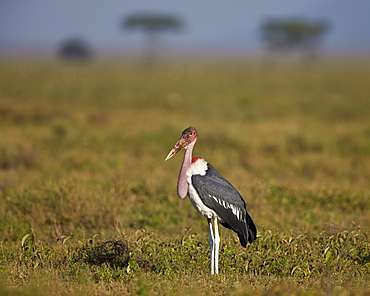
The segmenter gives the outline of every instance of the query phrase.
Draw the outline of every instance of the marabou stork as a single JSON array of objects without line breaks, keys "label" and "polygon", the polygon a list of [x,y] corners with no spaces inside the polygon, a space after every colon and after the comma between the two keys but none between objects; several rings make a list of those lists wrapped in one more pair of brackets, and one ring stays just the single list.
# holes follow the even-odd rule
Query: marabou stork
[{"label": "marabou stork", "polygon": [[[197,132],[195,128],[189,127],[183,131],[180,138],[169,153],[165,160],[169,159],[182,149],[186,149],[179,177],[177,187],[177,191],[180,198],[184,198],[188,194],[190,200],[195,209],[208,219],[208,227],[210,238],[210,260],[211,274],[218,273],[218,268],[219,248],[220,240],[218,228],[218,222],[237,233],[242,246],[245,247],[248,241],[250,243],[256,239],[257,231],[254,223],[247,211],[245,202],[239,193],[226,179],[221,176],[211,164],[207,163],[204,159],[197,157],[192,158],[192,152],[197,139]],[[211,218],[214,220],[214,227],[212,228]]]}]

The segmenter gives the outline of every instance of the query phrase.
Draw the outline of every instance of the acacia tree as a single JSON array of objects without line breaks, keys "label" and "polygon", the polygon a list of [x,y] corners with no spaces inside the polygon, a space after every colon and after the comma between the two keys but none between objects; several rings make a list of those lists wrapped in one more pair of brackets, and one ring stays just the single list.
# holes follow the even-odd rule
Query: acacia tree
[{"label": "acacia tree", "polygon": [[164,14],[142,13],[138,13],[127,16],[123,21],[121,26],[125,30],[132,30],[130,31],[138,30],[143,32],[146,36],[145,57],[145,61],[148,63],[152,63],[157,57],[159,45],[159,35],[168,32],[179,32],[183,27],[182,21],[177,17],[172,15]]},{"label": "acacia tree", "polygon": [[318,21],[314,22],[301,19],[269,19],[261,25],[262,38],[269,52],[276,53],[284,53],[299,52],[305,59],[312,60],[317,56],[319,46],[324,35],[328,30],[329,27],[327,21]]},{"label": "acacia tree", "polygon": [[63,41],[61,45],[60,46],[58,53],[59,57],[64,60],[70,62],[83,62],[88,60],[91,58],[92,54],[90,47],[85,41],[78,37],[72,37]]}]

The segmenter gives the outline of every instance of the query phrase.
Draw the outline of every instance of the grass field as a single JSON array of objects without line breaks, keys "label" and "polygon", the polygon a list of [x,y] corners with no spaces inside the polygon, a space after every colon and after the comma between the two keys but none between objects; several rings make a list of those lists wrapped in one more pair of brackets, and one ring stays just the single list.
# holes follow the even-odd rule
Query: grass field
[{"label": "grass field", "polygon": [[[341,62],[314,65],[308,68],[293,63],[266,69],[257,63],[191,63],[164,63],[148,69],[128,63],[74,65],[26,62],[1,62],[0,84],[0,295],[342,295],[370,295],[370,64]],[[196,126],[199,137],[194,153],[208,161],[240,191],[258,228],[259,238],[245,249],[240,246],[236,234],[221,228],[220,275],[209,275],[207,220],[194,210],[189,201],[178,199],[176,192],[177,175],[182,161],[180,154],[165,163],[164,158],[187,126]]]}]

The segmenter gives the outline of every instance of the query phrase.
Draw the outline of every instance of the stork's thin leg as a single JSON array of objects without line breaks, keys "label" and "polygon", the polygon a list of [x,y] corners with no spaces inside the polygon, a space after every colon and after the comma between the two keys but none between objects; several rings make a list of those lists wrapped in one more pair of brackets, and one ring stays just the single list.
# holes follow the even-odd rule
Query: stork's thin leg
[{"label": "stork's thin leg", "polygon": [[214,253],[215,249],[214,238],[212,227],[212,222],[210,218],[208,218],[208,224],[210,239],[210,262],[211,274],[214,274],[215,260]]},{"label": "stork's thin leg", "polygon": [[220,239],[218,227],[218,220],[216,217],[214,220],[214,265],[214,270],[217,275],[218,273],[218,269],[219,253]]}]

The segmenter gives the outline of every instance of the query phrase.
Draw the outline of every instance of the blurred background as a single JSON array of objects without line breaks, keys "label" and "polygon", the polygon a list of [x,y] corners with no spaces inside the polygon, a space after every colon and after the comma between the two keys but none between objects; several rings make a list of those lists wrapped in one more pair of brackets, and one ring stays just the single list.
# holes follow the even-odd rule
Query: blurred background
[{"label": "blurred background", "polygon": [[370,2],[366,0],[349,1],[345,0],[290,0],[234,1],[230,3],[223,1],[184,1],[178,2],[168,0],[150,1],[146,0],[136,1],[73,1],[17,0],[17,1],[0,1],[0,57],[5,58],[25,57],[54,59],[60,57],[72,60],[114,58],[143,58],[151,61],[158,58],[197,57],[249,57],[259,55],[282,53],[292,56],[303,55],[310,58],[318,56],[328,58],[347,57],[368,58],[370,49]]},{"label": "blurred background", "polygon": [[[370,229],[370,0],[235,0],[231,1],[209,0],[196,1],[152,0],[0,0],[0,293],[14,290],[2,290],[2,278],[12,287],[25,287],[23,295],[68,295],[127,295],[134,290],[141,296],[154,287],[155,295],[187,294],[183,287],[196,287],[200,293],[189,290],[189,295],[230,295],[241,286],[240,295],[286,295],[369,295],[370,271],[369,239]],[[221,277],[208,278],[208,238],[205,219],[188,202],[177,198],[176,185],[182,159],[180,155],[167,162],[163,161],[183,130],[189,126],[196,126],[199,137],[194,156],[204,157],[242,194],[259,232],[259,239],[244,252],[233,233],[222,227]],[[84,254],[82,246],[117,236],[128,238],[135,250],[127,269],[109,268],[105,261],[100,267],[78,264],[73,254]],[[44,294],[28,287],[48,284]],[[302,289],[290,294],[290,286]]]}]

